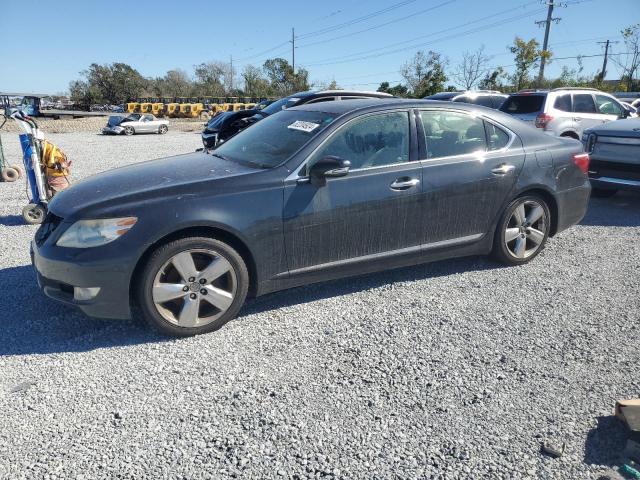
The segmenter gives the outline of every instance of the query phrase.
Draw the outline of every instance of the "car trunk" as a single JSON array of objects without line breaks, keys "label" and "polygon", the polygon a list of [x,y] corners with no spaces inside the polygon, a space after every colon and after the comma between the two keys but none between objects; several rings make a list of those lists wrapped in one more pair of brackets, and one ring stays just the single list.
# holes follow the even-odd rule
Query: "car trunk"
[{"label": "car trunk", "polygon": [[526,122],[535,123],[536,116],[543,112],[546,94],[519,94],[517,95],[512,95],[501,105],[500,110]]}]

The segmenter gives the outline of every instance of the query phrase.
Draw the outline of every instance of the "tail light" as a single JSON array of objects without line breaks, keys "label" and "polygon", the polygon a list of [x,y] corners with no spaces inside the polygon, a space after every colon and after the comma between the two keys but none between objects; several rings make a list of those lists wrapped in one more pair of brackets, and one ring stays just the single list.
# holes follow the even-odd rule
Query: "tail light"
[{"label": "tail light", "polygon": [[538,114],[535,120],[535,126],[538,128],[546,128],[547,124],[552,121],[554,117],[545,113]]},{"label": "tail light", "polygon": [[587,175],[590,161],[589,153],[579,153],[573,155],[573,163],[584,173]]}]

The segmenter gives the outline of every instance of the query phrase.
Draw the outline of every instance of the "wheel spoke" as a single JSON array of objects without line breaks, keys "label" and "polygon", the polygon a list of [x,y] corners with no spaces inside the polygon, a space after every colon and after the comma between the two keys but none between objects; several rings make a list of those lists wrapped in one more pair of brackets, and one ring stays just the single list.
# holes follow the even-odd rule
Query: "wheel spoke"
[{"label": "wheel spoke", "polygon": [[227,310],[231,305],[233,301],[233,294],[212,286],[213,285],[206,285],[207,294],[201,298],[206,301],[212,305],[223,311]]},{"label": "wheel spoke", "polygon": [[530,230],[529,228],[528,238],[533,241],[536,245],[540,245],[542,242],[544,238],[544,234],[542,231],[535,229],[531,228]]},{"label": "wheel spoke", "polygon": [[544,214],[544,210],[540,205],[536,205],[530,212],[526,219],[526,224],[527,222],[530,226],[536,223],[543,215]]},{"label": "wheel spoke", "polygon": [[184,285],[180,284],[160,283],[153,286],[153,298],[154,302],[159,303],[164,303],[185,296],[188,292],[183,291]]},{"label": "wheel spoke", "polygon": [[189,278],[197,276],[197,271],[191,253],[187,252],[182,252],[173,257],[171,262],[180,275],[184,282],[187,283]]},{"label": "wheel spoke", "polygon": [[513,215],[515,218],[518,225],[522,225],[525,221],[525,217],[526,219],[524,204],[519,204],[516,208],[513,213]]},{"label": "wheel spoke", "polygon": [[217,257],[203,270],[199,274],[197,279],[205,278],[208,284],[212,282],[224,274],[230,271],[231,267],[230,263],[225,259],[221,257]]},{"label": "wheel spoke", "polygon": [[193,299],[186,297],[178,318],[178,322],[180,326],[189,327],[193,327],[197,325],[199,312],[200,300],[199,298]]},{"label": "wheel spoke", "polygon": [[525,257],[526,247],[526,239],[522,238],[523,237],[518,237],[515,244],[514,251],[515,254],[517,258],[523,258]]},{"label": "wheel spoke", "polygon": [[518,228],[507,228],[505,232],[505,240],[507,243],[512,241],[517,238],[520,234],[520,229]]}]

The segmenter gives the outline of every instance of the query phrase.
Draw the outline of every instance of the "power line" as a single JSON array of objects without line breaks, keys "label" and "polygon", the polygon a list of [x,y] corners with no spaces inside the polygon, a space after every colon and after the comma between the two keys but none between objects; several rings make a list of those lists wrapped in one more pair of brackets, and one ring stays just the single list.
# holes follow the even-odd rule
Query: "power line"
[{"label": "power line", "polygon": [[[511,22],[536,15],[540,13],[540,9],[531,12],[500,20],[496,22],[478,27],[473,29],[436,39],[430,42],[415,44],[384,52],[380,52],[379,48],[366,51],[342,57],[329,58],[315,63],[306,64],[309,66],[315,66],[345,63],[383,56],[408,50],[411,50],[435,43],[482,31]],[[432,36],[438,33],[443,33],[460,28],[460,26],[455,26],[427,36]],[[370,55],[365,55],[371,52],[376,52]],[[388,46],[381,48],[390,48]]]},{"label": "power line", "polygon": [[317,41],[300,45],[299,48],[307,47],[330,42],[340,39],[347,38],[362,33],[386,26],[409,18],[413,18],[417,16],[447,5],[453,3],[458,0],[448,0],[437,5],[412,13],[412,14],[401,17],[376,25],[357,31],[349,33],[328,39]]},{"label": "power line", "polygon": [[313,37],[341,29],[383,14],[409,4],[416,2],[418,0],[406,0],[385,8],[345,22],[301,35],[297,38],[302,39]]}]

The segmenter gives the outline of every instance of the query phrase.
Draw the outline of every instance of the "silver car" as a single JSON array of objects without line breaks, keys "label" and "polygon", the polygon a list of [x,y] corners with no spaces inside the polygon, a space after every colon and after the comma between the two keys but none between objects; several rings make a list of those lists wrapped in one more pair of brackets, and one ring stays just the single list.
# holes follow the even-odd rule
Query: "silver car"
[{"label": "silver car", "polygon": [[530,123],[551,135],[580,139],[584,130],[592,127],[623,118],[627,118],[630,114],[614,96],[598,90],[586,88],[559,88],[551,90],[523,90],[510,96],[501,106],[500,110],[526,122]]},{"label": "silver car", "polygon": [[593,196],[611,196],[619,190],[633,190],[640,191],[640,118],[630,118],[623,120],[616,121],[585,130],[582,137],[584,148],[591,158],[588,174],[593,188],[592,192]]},{"label": "silver car", "polygon": [[124,116],[125,115],[110,116],[107,124],[102,130],[102,134],[117,134],[132,135],[138,133],[154,133],[163,134],[168,131],[169,121],[157,119],[153,114],[140,114],[134,113]]}]

